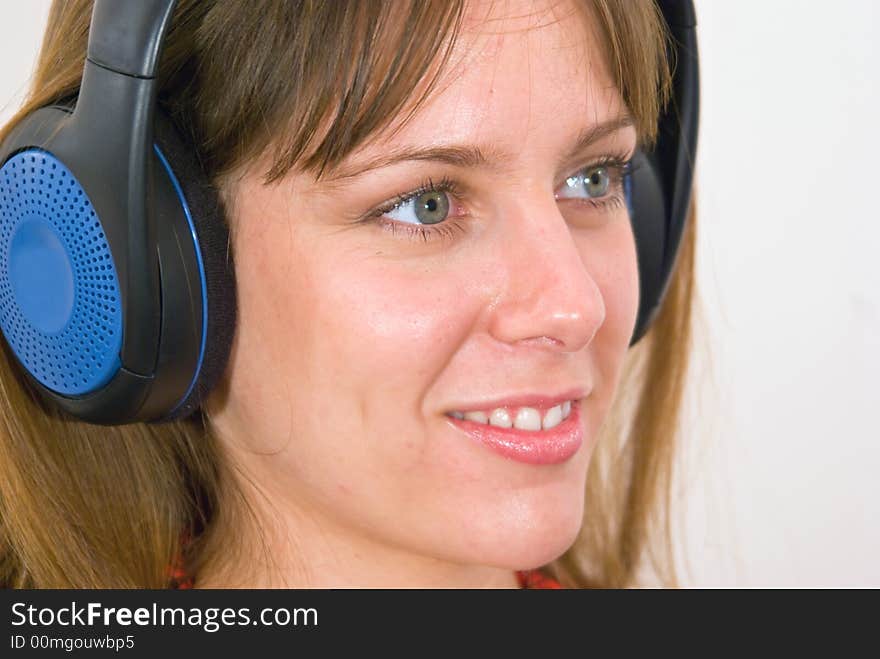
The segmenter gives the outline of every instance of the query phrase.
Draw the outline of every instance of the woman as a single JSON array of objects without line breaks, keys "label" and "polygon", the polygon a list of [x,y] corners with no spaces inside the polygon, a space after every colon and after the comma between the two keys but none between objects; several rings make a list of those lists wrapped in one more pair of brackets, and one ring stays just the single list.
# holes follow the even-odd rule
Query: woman
[{"label": "woman", "polygon": [[[666,510],[677,420],[687,365],[694,231],[687,232],[669,293],[645,340],[628,350],[638,310],[639,284],[635,246],[623,189],[629,161],[638,144],[650,144],[668,83],[661,18],[651,2],[292,3],[283,0],[242,3],[181,0],[176,8],[159,67],[160,104],[191,140],[224,202],[234,260],[239,313],[228,367],[197,415],[170,423],[99,427],[54,414],[20,382],[12,354],[4,350],[0,498],[3,584],[18,587],[162,587],[173,583],[209,587],[517,587],[543,576],[568,587],[633,585],[651,564],[664,583],[674,584]],[[76,95],[82,72],[91,2],[54,2],[30,97],[21,113]]]}]

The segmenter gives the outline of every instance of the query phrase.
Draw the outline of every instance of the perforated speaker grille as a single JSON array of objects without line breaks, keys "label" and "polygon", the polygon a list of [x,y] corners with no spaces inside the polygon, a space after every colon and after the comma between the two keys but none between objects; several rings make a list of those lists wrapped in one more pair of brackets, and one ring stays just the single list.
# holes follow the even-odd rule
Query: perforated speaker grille
[{"label": "perforated speaker grille", "polygon": [[101,224],[84,190],[69,170],[51,154],[43,150],[31,149],[16,154],[0,168],[0,327],[15,355],[36,380],[53,391],[66,395],[82,395],[100,388],[110,380],[120,367],[119,354],[122,342],[122,319],[118,276]]}]

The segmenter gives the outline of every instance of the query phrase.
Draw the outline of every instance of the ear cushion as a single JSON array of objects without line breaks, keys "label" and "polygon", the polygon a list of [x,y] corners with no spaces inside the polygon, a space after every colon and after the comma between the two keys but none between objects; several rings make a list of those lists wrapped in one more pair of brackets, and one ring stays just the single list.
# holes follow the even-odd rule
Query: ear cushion
[{"label": "ear cushion", "polygon": [[652,323],[662,299],[665,283],[663,273],[663,258],[666,247],[668,221],[663,211],[666,207],[663,189],[653,156],[638,149],[633,160],[633,171],[627,181],[627,195],[634,238],[637,252],[639,276],[639,306],[636,324],[629,345],[633,346],[644,336]]},{"label": "ear cushion", "polygon": [[170,119],[157,108],[154,132],[154,139],[174,173],[189,207],[203,263],[207,295],[207,330],[202,363],[194,383],[185,397],[169,414],[156,421],[168,421],[189,416],[201,406],[222,375],[227,364],[236,326],[237,308],[234,267],[227,223],[218,191],[207,179],[192,147],[182,139]]}]

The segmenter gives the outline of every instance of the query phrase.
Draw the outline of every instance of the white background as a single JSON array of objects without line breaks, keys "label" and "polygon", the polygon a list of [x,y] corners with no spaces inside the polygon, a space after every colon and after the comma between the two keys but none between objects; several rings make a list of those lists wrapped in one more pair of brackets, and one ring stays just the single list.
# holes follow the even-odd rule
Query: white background
[{"label": "white background", "polygon": [[[697,0],[703,88],[701,138],[698,160],[700,335],[677,502],[688,563],[682,565],[685,586],[880,586],[880,381],[880,166],[880,49],[880,2],[845,0],[833,4],[787,0]],[[49,4],[47,0],[0,0],[0,122],[8,118],[19,101],[33,64]]]}]

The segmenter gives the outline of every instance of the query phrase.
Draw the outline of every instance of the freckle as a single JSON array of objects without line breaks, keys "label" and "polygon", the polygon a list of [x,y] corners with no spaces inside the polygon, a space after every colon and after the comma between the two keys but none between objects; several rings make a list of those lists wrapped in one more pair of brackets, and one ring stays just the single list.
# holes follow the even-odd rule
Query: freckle
[{"label": "freckle", "polygon": [[352,494],[351,489],[347,486],[343,484],[339,483],[341,484],[338,484],[338,488],[341,493],[346,495],[350,495]]}]

